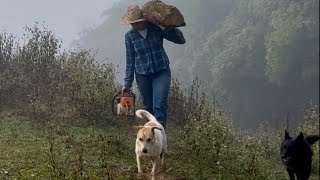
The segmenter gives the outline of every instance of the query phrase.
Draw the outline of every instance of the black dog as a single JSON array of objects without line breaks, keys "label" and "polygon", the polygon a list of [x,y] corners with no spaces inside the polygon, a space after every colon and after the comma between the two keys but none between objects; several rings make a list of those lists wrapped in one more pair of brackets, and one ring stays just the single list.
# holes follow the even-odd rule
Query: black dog
[{"label": "black dog", "polygon": [[295,180],[295,178],[294,174],[295,174],[298,180],[308,180],[311,173],[312,153],[312,151],[310,146],[316,142],[320,138],[317,135],[309,136],[304,137],[303,133],[301,132],[297,138],[293,139],[289,136],[289,135],[287,131],[285,131],[285,137],[281,145],[281,149],[280,151],[283,164],[285,165],[290,178],[290,180]]}]

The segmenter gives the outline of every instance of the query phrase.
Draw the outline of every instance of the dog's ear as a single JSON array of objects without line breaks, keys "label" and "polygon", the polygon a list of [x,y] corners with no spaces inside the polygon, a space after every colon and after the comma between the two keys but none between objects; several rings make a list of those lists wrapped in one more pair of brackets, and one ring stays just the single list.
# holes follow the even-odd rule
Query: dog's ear
[{"label": "dog's ear", "polygon": [[309,135],[311,136],[306,136],[305,139],[308,144],[311,145],[313,144],[320,139],[320,136],[316,135]]},{"label": "dog's ear", "polygon": [[285,139],[291,139],[291,137],[290,137],[288,132],[287,131],[286,129],[285,131]]},{"label": "dog's ear", "polygon": [[155,126],[151,128],[151,129],[153,133],[155,129],[162,130],[162,129]]},{"label": "dog's ear", "polygon": [[304,136],[302,132],[299,132],[301,133],[297,136],[296,140],[303,141],[304,140]]}]

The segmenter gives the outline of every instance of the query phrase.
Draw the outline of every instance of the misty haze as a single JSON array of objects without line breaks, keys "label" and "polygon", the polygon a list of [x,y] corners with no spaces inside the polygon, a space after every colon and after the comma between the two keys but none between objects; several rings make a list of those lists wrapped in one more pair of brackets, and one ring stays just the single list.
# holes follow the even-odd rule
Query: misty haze
[{"label": "misty haze", "polygon": [[[292,1],[280,0],[164,0],[163,2],[178,7],[186,22],[186,26],[178,27],[182,32],[186,40],[186,44],[178,45],[164,39],[164,47],[169,58],[172,75],[168,103],[169,103],[167,132],[169,153],[167,167],[160,172],[160,179],[290,179],[281,159],[280,148],[286,129],[294,139],[301,131],[305,137],[312,135],[319,135],[319,0]],[[68,0],[64,1],[60,0],[0,0],[0,179],[148,179],[147,174],[138,178],[134,148],[137,130],[132,126],[143,125],[146,120],[113,114],[115,95],[124,84],[126,61],[125,35],[132,26],[119,24],[129,5],[136,4],[142,7],[148,0]],[[313,159],[310,179],[319,179],[319,141],[312,146]],[[142,107],[140,95],[135,80],[132,89],[136,96],[136,110]],[[150,170],[148,163],[144,163],[146,169]]]}]

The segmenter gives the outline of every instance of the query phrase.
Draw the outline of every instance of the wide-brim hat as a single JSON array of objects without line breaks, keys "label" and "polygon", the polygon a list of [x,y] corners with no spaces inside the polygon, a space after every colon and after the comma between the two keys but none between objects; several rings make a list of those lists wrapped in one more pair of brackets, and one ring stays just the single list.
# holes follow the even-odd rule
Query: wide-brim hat
[{"label": "wide-brim hat", "polygon": [[123,16],[120,22],[122,24],[127,25],[133,23],[144,21],[146,20],[143,16],[142,11],[138,5],[130,5],[127,9],[127,13]]}]

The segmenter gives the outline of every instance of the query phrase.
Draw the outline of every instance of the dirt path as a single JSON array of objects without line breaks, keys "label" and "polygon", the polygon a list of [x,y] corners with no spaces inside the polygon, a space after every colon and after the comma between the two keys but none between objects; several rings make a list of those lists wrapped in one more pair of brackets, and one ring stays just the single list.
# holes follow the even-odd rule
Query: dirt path
[{"label": "dirt path", "polygon": [[[158,180],[186,180],[186,178],[178,178],[168,174],[161,172],[158,176]],[[151,180],[151,175],[148,173],[144,173],[142,174],[135,174],[132,179],[137,180]]]}]

